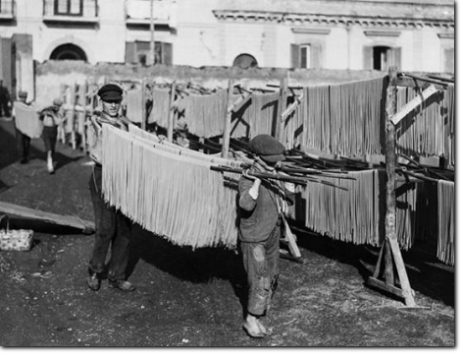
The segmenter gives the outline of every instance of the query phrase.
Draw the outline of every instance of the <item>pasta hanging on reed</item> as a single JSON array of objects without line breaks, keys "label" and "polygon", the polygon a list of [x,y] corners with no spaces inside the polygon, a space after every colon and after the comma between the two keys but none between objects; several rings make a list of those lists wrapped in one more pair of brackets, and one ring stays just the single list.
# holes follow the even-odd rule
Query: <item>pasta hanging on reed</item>
[{"label": "pasta hanging on reed", "polygon": [[438,184],[438,237],[437,258],[443,262],[450,265],[455,265],[455,197],[454,182],[451,181],[439,180],[437,186]]},{"label": "pasta hanging on reed", "polygon": [[[225,186],[223,174],[210,170],[211,162],[216,157],[201,159],[170,151],[174,148],[162,143],[154,145],[149,137],[141,138],[132,133],[119,130],[104,124],[102,153],[103,165],[103,193],[109,204],[119,209],[127,216],[148,230],[164,237],[175,244],[189,246],[195,248],[216,246],[235,247],[237,239],[236,213],[236,191]],[[138,129],[131,127],[132,132]]]}]

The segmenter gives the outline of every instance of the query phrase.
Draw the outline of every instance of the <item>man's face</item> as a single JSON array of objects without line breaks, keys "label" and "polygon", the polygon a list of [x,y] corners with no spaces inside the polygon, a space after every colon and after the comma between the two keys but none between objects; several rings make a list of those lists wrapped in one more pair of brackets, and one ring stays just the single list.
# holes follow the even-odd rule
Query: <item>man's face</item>
[{"label": "man's face", "polygon": [[121,100],[120,99],[118,100],[112,100],[102,101],[103,108],[103,112],[107,113],[108,115],[112,117],[116,117],[118,115],[121,104]]}]

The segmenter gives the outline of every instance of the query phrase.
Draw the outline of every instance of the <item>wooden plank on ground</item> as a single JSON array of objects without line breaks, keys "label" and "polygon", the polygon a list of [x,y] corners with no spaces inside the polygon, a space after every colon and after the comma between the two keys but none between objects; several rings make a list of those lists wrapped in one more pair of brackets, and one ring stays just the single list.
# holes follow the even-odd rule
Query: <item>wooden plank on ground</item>
[{"label": "wooden plank on ground", "polygon": [[84,220],[76,216],[62,215],[46,212],[6,202],[0,201],[0,213],[3,213],[9,216],[13,216],[41,221],[41,222],[63,227],[71,227],[80,230],[85,234],[92,234],[95,230],[95,224],[91,221]]}]

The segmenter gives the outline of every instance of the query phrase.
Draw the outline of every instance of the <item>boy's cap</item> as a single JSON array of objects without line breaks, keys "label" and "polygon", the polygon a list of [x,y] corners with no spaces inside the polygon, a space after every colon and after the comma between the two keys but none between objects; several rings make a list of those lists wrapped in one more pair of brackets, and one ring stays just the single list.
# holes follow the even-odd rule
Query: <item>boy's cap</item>
[{"label": "boy's cap", "polygon": [[256,136],[250,141],[249,146],[253,153],[259,156],[265,161],[273,163],[284,160],[285,156],[283,154],[286,150],[283,144],[276,139],[269,135],[265,134],[261,134]]}]

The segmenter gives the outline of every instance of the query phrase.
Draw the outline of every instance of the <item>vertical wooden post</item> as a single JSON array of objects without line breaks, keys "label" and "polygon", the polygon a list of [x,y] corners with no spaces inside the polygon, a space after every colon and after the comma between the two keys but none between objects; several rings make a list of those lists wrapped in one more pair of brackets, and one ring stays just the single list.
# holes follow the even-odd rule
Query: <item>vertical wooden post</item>
[{"label": "vertical wooden post", "polygon": [[142,98],[141,102],[142,106],[141,110],[142,114],[141,123],[141,129],[146,130],[147,123],[146,125],[147,118],[146,101],[146,81],[144,77],[142,80],[142,88],[141,92]]},{"label": "vertical wooden post", "polygon": [[[392,119],[397,109],[397,68],[392,66],[389,70],[389,81],[386,96],[386,120],[384,129],[386,134],[385,150],[386,170],[386,204],[385,227],[385,238],[379,256],[374,273],[368,280],[368,284],[375,286],[392,293],[405,299],[406,306],[414,307],[415,303],[412,290],[409,283],[405,265],[403,261],[396,234],[396,200],[395,187],[396,165],[396,131]],[[384,259],[385,266],[384,273],[385,283],[377,278],[380,276],[381,263]],[[394,283],[394,262],[400,282],[400,288],[397,288]]]},{"label": "vertical wooden post", "polygon": [[71,124],[69,125],[71,130],[71,144],[73,149],[75,150],[76,148],[76,140],[75,121],[77,116],[76,111],[77,100],[78,92],[78,84],[74,83],[74,84],[71,90],[71,96],[72,108],[71,115],[68,115],[68,120],[70,117],[71,121]]},{"label": "vertical wooden post", "polygon": [[174,113],[173,105],[175,98],[176,86],[176,82],[174,81],[171,85],[170,95],[169,100],[168,121],[167,134],[167,138],[168,142],[172,142],[173,141],[174,121],[174,117],[175,111]]},{"label": "vertical wooden post", "polygon": [[396,239],[396,206],[395,183],[396,153],[395,128],[389,119],[393,117],[397,110],[397,89],[396,85],[397,77],[397,67],[389,67],[389,80],[387,89],[386,106],[385,135],[386,140],[385,145],[386,177],[386,205],[385,228],[385,236],[386,238],[384,252],[385,268],[384,272],[386,283],[394,285],[394,273],[392,261],[391,247],[388,241],[392,239]]},{"label": "vertical wooden post", "polygon": [[396,131],[391,119],[397,110],[397,68],[392,66],[389,70],[389,82],[387,90],[387,99],[386,103],[387,107],[386,128],[386,191],[386,216],[385,220],[386,254],[389,248],[396,265],[403,296],[407,306],[415,306],[415,302],[412,293],[405,267],[397,240],[396,227],[396,196],[395,192],[396,158]]},{"label": "vertical wooden post", "polygon": [[225,158],[228,157],[229,148],[230,142],[231,127],[232,109],[233,97],[234,81],[229,79],[228,84],[228,98],[226,107],[224,127],[221,156]]},{"label": "vertical wooden post", "polygon": [[280,80],[280,94],[278,102],[278,107],[274,129],[274,134],[272,135],[282,143],[283,137],[283,126],[282,115],[286,108],[287,99],[288,85],[288,79],[286,76]]},{"label": "vertical wooden post", "polygon": [[89,91],[89,87],[88,82],[86,79],[83,85],[84,85],[82,92],[83,92],[83,97],[81,100],[83,107],[83,117],[82,138],[82,148],[85,155],[87,154],[87,145],[86,134],[86,130],[87,124],[86,126],[87,116],[87,96]]}]

